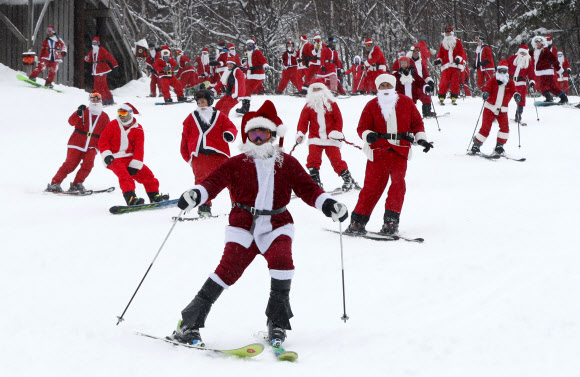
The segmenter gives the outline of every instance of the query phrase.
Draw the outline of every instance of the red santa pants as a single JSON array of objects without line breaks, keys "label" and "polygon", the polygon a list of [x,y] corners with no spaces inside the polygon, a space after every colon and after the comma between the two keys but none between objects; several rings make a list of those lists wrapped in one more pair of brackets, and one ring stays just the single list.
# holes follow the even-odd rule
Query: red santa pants
[{"label": "red santa pants", "polygon": [[526,85],[517,86],[516,84],[515,88],[517,92],[521,95],[522,99],[522,101],[517,103],[520,105],[525,106],[526,102],[527,89]]},{"label": "red santa pants", "polygon": [[465,71],[461,71],[460,76],[460,83],[461,83],[466,96],[471,96],[471,94],[467,80],[468,75],[467,75]]},{"label": "red santa pants", "polygon": [[360,193],[354,212],[363,216],[370,216],[373,210],[384,191],[388,183],[390,177],[391,183],[385,205],[385,210],[401,213],[402,208],[406,191],[405,177],[407,168],[407,159],[393,150],[374,149],[374,161],[367,161],[364,185]]},{"label": "red santa pants", "polygon": [[310,82],[313,78],[315,74],[319,72],[320,65],[316,65],[310,64],[309,66],[304,74],[303,86],[309,86]]},{"label": "red santa pants", "polygon": [[283,92],[286,88],[290,80],[298,91],[302,91],[302,82],[298,75],[298,70],[295,66],[294,68],[287,68],[282,71],[282,76],[281,80],[277,89],[278,92]]},{"label": "red santa pants", "polygon": [[114,159],[108,167],[118,177],[121,190],[123,193],[135,190],[135,181],[143,185],[147,193],[159,191],[159,182],[155,177],[150,169],[145,165],[133,176],[130,175],[127,169],[132,159],[131,157],[127,157]]},{"label": "red santa pants", "polygon": [[361,85],[361,78],[360,76],[356,77],[356,75],[353,79],[352,93],[355,94],[360,90],[364,90]]},{"label": "red santa pants", "polygon": [[418,89],[415,94],[416,94],[416,99],[414,99],[415,104],[417,100],[421,101],[424,104],[431,104],[432,102],[431,96],[424,93],[423,90],[422,90],[418,88]]},{"label": "red santa pants", "polygon": [[562,91],[559,88],[555,79],[553,75],[536,75],[535,85],[538,91],[543,94],[548,91],[555,95],[559,95]]},{"label": "red santa pants", "polygon": [[327,74],[321,74],[320,71],[317,75],[317,78],[320,78],[325,80],[325,84],[331,91],[336,92],[338,87],[338,79],[336,74],[337,73],[325,75]]},{"label": "red santa pants", "polygon": [[493,71],[482,71],[478,69],[477,72],[477,84],[479,89],[482,90],[490,79],[491,79],[493,75]]},{"label": "red santa pants", "polygon": [[457,68],[448,68],[443,70],[441,74],[441,81],[439,87],[439,96],[446,96],[449,86],[450,88],[450,92],[455,95],[459,95],[460,74],[460,70]]},{"label": "red santa pants", "polygon": [[[215,271],[215,273],[223,282],[229,286],[233,285],[242,275],[245,270],[257,255],[261,254],[254,241],[248,248],[234,242],[228,242],[225,247],[221,261]],[[293,271],[294,267],[292,257],[292,241],[290,237],[282,235],[274,240],[269,248],[263,256],[266,260],[269,270]]]},{"label": "red santa pants", "polygon": [[183,87],[179,80],[173,76],[170,77],[166,77],[160,78],[160,86],[164,99],[170,98],[170,86],[174,88],[175,94],[179,97],[183,97]]},{"label": "red santa pants", "polygon": [[[192,169],[195,179],[195,185],[200,184],[204,180],[216,169],[229,159],[228,157],[222,154],[218,153],[212,154],[200,154],[196,157],[192,157],[191,165]],[[206,201],[207,204],[211,205],[211,201]]]},{"label": "red santa pants", "polygon": [[259,94],[264,94],[265,90],[263,86],[263,81],[261,81],[256,88],[253,93],[254,94],[258,95]]},{"label": "red santa pants", "polygon": [[342,159],[341,155],[340,148],[333,146],[325,146],[310,144],[309,147],[309,153],[307,159],[306,168],[315,168],[319,171],[321,166],[322,160],[322,153],[325,152],[328,157],[333,168],[335,172],[339,175],[343,170],[348,169],[346,162]]},{"label": "red santa pants", "polygon": [[57,73],[59,62],[51,62],[44,59],[41,59],[37,66],[33,71],[29,77],[30,78],[36,78],[39,74],[43,72],[48,68],[48,76],[46,79],[46,83],[52,83]]},{"label": "red santa pants", "polygon": [[233,107],[234,107],[238,104],[238,100],[228,95],[225,95],[216,103],[215,108],[226,115],[227,116],[229,116],[229,113]]},{"label": "red santa pants", "polygon": [[244,95],[245,99],[250,99],[252,94],[254,93],[259,86],[263,80],[259,79],[246,79],[245,84],[245,93]]},{"label": "red santa pants", "polygon": [[99,93],[102,95],[102,100],[105,104],[113,100],[112,95],[109,89],[107,81],[107,75],[105,74],[103,75],[97,75],[93,76],[94,80],[94,89]]},{"label": "red santa pants", "polygon": [[484,109],[481,128],[476,135],[476,139],[482,143],[486,140],[489,135],[492,125],[493,121],[496,119],[499,125],[499,129],[497,137],[497,142],[503,144],[507,143],[509,135],[509,124],[507,112],[501,112],[496,116],[492,111],[487,108]]},{"label": "red santa pants", "polygon": [[[560,87],[561,91],[566,91],[569,87],[568,79],[566,77],[565,80],[561,81],[558,82]],[[568,95],[570,95],[570,93],[568,92],[565,93]]]},{"label": "red santa pants", "polygon": [[192,87],[196,85],[197,84],[196,79],[196,75],[195,71],[191,70],[182,73],[180,77],[180,81],[183,87],[186,88]]},{"label": "red santa pants", "polygon": [[79,164],[82,164],[74,179],[73,184],[83,183],[90,173],[94,165],[94,160],[97,152],[95,148],[90,148],[85,152],[79,150],[74,148],[68,148],[66,160],[56,173],[51,182],[51,184],[61,184],[65,178],[76,169]]},{"label": "red santa pants", "polygon": [[157,93],[157,87],[159,87],[159,91],[161,92],[160,81],[157,75],[151,74],[150,91],[150,93],[151,95],[156,97]]}]

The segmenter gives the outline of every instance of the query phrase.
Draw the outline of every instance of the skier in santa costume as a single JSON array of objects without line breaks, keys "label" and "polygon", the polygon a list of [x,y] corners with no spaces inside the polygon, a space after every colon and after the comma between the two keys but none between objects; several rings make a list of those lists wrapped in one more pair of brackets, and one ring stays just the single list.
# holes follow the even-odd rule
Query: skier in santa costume
[{"label": "skier in santa costume", "polygon": [[300,116],[297,128],[296,143],[303,143],[306,133],[310,134],[308,138],[309,150],[306,166],[312,179],[323,189],[319,172],[322,161],[322,152],[326,153],[334,170],[344,181],[342,191],[349,191],[359,185],[353,179],[346,162],[342,158],[340,151],[344,137],[342,132],[343,122],[340,110],[332,94],[324,83],[324,79],[314,79],[309,87],[305,105]]},{"label": "skier in santa costume", "polygon": [[174,53],[179,71],[176,74],[176,78],[179,79],[184,89],[184,93],[188,93],[193,96],[193,87],[198,84],[197,75],[193,65],[192,65],[191,61],[187,55],[185,55],[181,49],[176,49]]},{"label": "skier in santa costume", "polygon": [[159,182],[151,171],[144,163],[144,135],[143,128],[133,116],[139,114],[136,108],[128,103],[121,105],[117,111],[117,118],[113,120],[106,126],[99,139],[98,147],[105,164],[117,177],[126,202],[128,206],[144,204],[144,199],[137,197],[135,193],[135,181],[143,184],[151,203],[167,200],[170,196],[159,194]]},{"label": "skier in santa costume", "polygon": [[460,74],[460,69],[464,62],[465,52],[461,40],[455,37],[453,28],[450,26],[445,29],[445,36],[441,44],[436,60],[434,61],[434,65],[441,65],[441,81],[439,87],[439,96],[440,104],[444,106],[444,102],[449,86],[450,89],[452,104],[455,105],[459,94]]},{"label": "skier in santa costume", "polygon": [[[312,56],[311,52],[314,47],[308,40],[307,35],[302,35],[299,39],[300,41],[297,52],[298,71],[298,75],[299,79],[303,82],[303,87],[306,82],[304,81],[307,73],[310,60]],[[306,91],[303,89],[304,93]]]},{"label": "skier in santa costume", "polygon": [[307,62],[308,67],[305,73],[303,86],[308,87],[311,81],[314,77],[320,70],[321,62],[321,55],[323,47],[321,36],[319,34],[315,34],[312,39],[314,43],[310,45],[313,47],[307,51],[305,48],[304,53],[305,57],[304,58]]},{"label": "skier in santa costume", "polygon": [[365,91],[361,84],[361,81],[365,68],[360,57],[358,55],[353,58],[353,63],[350,68],[350,69],[345,72],[345,74],[353,74],[352,94],[357,94],[358,92]]},{"label": "skier in santa costume", "polygon": [[226,233],[225,246],[222,258],[215,272],[211,274],[191,303],[181,312],[182,318],[172,336],[177,342],[204,347],[199,330],[203,328],[212,306],[223,291],[235,283],[258,254],[266,259],[271,278],[270,298],[266,307],[269,340],[273,346],[279,347],[286,338],[286,331],[291,329],[290,320],[293,316],[289,296],[294,269],[292,257],[292,242],[294,235],[293,219],[286,207],[290,201],[292,191],[307,204],[320,210],[335,221],[344,221],[349,216],[346,206],[337,202],[314,183],[308,174],[295,158],[283,152],[274,145],[274,139],[283,136],[283,127],[272,102],[267,100],[257,112],[246,113],[242,121],[242,153],[226,161],[198,185],[183,193],[178,204],[179,208],[188,211],[212,199],[225,188],[229,186],[233,205]]},{"label": "skier in santa costume", "polygon": [[561,66],[564,70],[563,74],[559,74],[557,79],[559,86],[562,91],[566,91],[568,89],[569,85],[568,80],[569,82],[569,76],[571,72],[571,67],[567,58],[565,57],[564,56],[563,51],[558,51],[557,54],[558,60]]},{"label": "skier in santa costume", "polygon": [[377,77],[375,84],[378,89],[378,96],[366,105],[362,112],[357,131],[359,135],[365,143],[363,149],[368,159],[366,168],[364,185],[361,191],[355,208],[351,216],[351,223],[346,232],[358,234],[366,234],[365,228],[376,205],[383,193],[390,178],[391,182],[388,192],[383,219],[384,223],[380,232],[389,235],[397,235],[400,215],[406,190],[405,178],[407,167],[407,161],[411,155],[410,142],[413,138],[412,133],[420,146],[424,147],[423,151],[428,152],[433,146],[433,142],[427,142],[422,119],[411,98],[396,93],[396,77],[390,74],[382,74]]},{"label": "skier in santa costume", "polygon": [[226,64],[227,68],[225,72],[221,76],[220,80],[212,90],[215,96],[223,90],[225,90],[225,95],[221,97],[221,98],[216,105],[216,109],[228,116],[232,108],[238,104],[238,99],[245,93],[246,87],[246,80],[241,68],[237,66],[234,57],[229,57]]},{"label": "skier in santa costume", "polygon": [[329,85],[330,90],[335,94],[338,90],[338,86],[339,84],[337,74],[338,70],[342,69],[342,63],[339,58],[338,53],[336,50],[336,44],[337,40],[331,37],[328,45],[323,45],[321,53],[320,61],[321,61],[320,69],[316,76],[318,78],[322,78],[328,80],[330,84]]},{"label": "skier in santa costume", "polygon": [[252,94],[265,78],[266,71],[270,72],[270,68],[266,59],[261,51],[257,48],[255,40],[249,39],[246,43],[246,47],[248,71],[246,75],[245,92],[241,94],[244,96],[239,98],[242,99],[242,107],[236,110],[237,113],[244,114],[248,112],[250,108],[250,103]]},{"label": "skier in santa costume", "polygon": [[298,73],[298,69],[297,54],[294,48],[294,43],[289,40],[286,43],[286,51],[283,53],[281,61],[282,61],[282,75],[281,80],[278,87],[276,91],[277,94],[281,94],[286,88],[290,81],[294,85],[298,92],[302,92],[302,80]]},{"label": "skier in santa costume", "polygon": [[[396,88],[396,92],[412,99],[415,104],[419,99],[423,104],[423,117],[427,117],[430,116],[431,104],[429,103],[430,97],[434,90],[434,83],[432,79],[428,84],[417,73],[416,66],[412,64],[411,60],[406,56],[398,59],[396,64],[399,68],[394,73],[394,75],[397,79]],[[393,67],[394,70],[395,65]]]},{"label": "skier in santa costume", "polygon": [[53,178],[45,191],[58,192],[63,191],[60,185],[66,177],[76,169],[80,163],[80,168],[70,186],[69,191],[77,191],[84,192],[85,190],[83,183],[90,173],[94,165],[94,160],[97,153],[98,141],[101,134],[109,122],[109,117],[103,110],[102,97],[98,92],[92,91],[89,96],[89,106],[80,105],[76,111],[70,116],[68,121],[70,125],[74,127],[74,131],[69,139],[67,147],[67,156],[65,161]]},{"label": "skier in santa costume", "polygon": [[369,38],[365,40],[364,45],[367,52],[367,60],[363,62],[367,70],[365,78],[362,84],[368,90],[372,93],[376,93],[377,89],[375,85],[376,78],[380,75],[386,73],[389,69],[387,65],[386,60],[380,48]]},{"label": "skier in santa costume", "polygon": [[146,59],[146,67],[150,74],[151,81],[150,82],[150,92],[149,97],[157,97],[157,87],[159,87],[159,92],[161,93],[160,81],[157,73],[155,70],[154,66],[157,59],[161,59],[160,53],[160,49],[156,48],[154,44],[149,47],[149,53]]},{"label": "skier in santa costume", "polygon": [[532,56],[532,64],[534,68],[534,73],[536,77],[536,89],[545,96],[547,102],[553,102],[553,94],[560,95],[560,103],[568,103],[567,95],[560,90],[554,78],[554,73],[563,74],[564,70],[560,65],[556,56],[553,55],[548,48],[548,44],[545,38],[540,36],[532,38],[535,45]]},{"label": "skier in santa costume", "polygon": [[208,64],[210,63],[209,50],[208,48],[203,48],[201,55],[196,58],[194,65],[197,71],[198,78],[198,82],[202,82],[207,81],[211,79],[211,69],[212,67]]},{"label": "skier in santa costume", "polygon": [[118,68],[118,64],[114,57],[103,47],[100,46],[100,38],[96,36],[92,41],[92,51],[83,59],[88,63],[92,63],[91,73],[94,79],[94,89],[102,95],[103,101],[103,105],[111,105],[114,103],[113,96],[109,89],[107,81],[107,74],[113,70]]},{"label": "skier in santa costume", "polygon": [[480,148],[489,135],[493,121],[496,119],[499,125],[499,130],[497,136],[497,142],[493,155],[501,155],[505,153],[503,146],[507,143],[509,135],[508,104],[512,97],[518,102],[522,100],[521,96],[516,90],[516,86],[509,76],[508,62],[502,59],[498,65],[496,74],[487,84],[483,90],[483,97],[485,101],[482,121],[482,125],[479,131],[474,137],[473,143],[470,154],[480,154]]},{"label": "skier in santa costume", "polygon": [[518,101],[515,119],[518,123],[521,121],[523,110],[524,110],[527,92],[527,79],[531,88],[535,87],[535,76],[533,67],[530,63],[531,59],[528,46],[522,44],[516,54],[511,56],[506,60],[509,68],[509,76],[513,79],[516,91],[520,94],[521,101]]},{"label": "skier in santa costume", "polygon": [[477,72],[477,86],[481,91],[486,85],[488,80],[492,78],[494,74],[495,68],[492,49],[489,45],[485,44],[485,38],[481,36],[476,37],[477,47],[475,53],[475,59],[473,67]]},{"label": "skier in santa costume", "polygon": [[177,63],[171,56],[171,52],[168,46],[162,46],[161,51],[161,59],[156,60],[154,67],[159,76],[161,90],[164,98],[165,102],[173,102],[173,101],[170,95],[170,87],[172,87],[178,97],[178,101],[185,101],[186,99],[183,92],[183,86],[174,75],[174,71],[177,67]]},{"label": "skier in santa costume", "polygon": [[[181,144],[181,154],[183,158],[192,168],[195,179],[195,184],[200,184],[212,172],[230,157],[230,150],[228,144],[233,143],[238,132],[235,126],[225,114],[212,107],[214,97],[210,91],[204,89],[196,92],[195,96],[198,107],[184,120]],[[211,216],[211,200],[198,207],[199,216]]]},{"label": "skier in santa costume", "polygon": [[48,68],[49,71],[48,76],[45,82],[45,86],[51,88],[53,87],[52,83],[57,73],[59,64],[63,62],[63,58],[66,56],[67,50],[65,42],[55,33],[55,29],[53,25],[47,27],[47,38],[43,41],[39,58],[39,62],[29,77],[30,80],[35,81],[37,76]]},{"label": "skier in santa costume", "polygon": [[[411,59],[411,63],[415,66],[415,71],[419,77],[420,77],[432,88],[431,92],[434,92],[435,84],[429,73],[427,57],[424,56],[430,56],[430,52],[427,48],[424,39],[420,43],[413,46],[411,51],[406,54]],[[420,99],[422,103],[422,114],[424,118],[436,116],[432,109],[432,102],[431,95],[426,95]],[[426,52],[422,51],[426,49]]]}]

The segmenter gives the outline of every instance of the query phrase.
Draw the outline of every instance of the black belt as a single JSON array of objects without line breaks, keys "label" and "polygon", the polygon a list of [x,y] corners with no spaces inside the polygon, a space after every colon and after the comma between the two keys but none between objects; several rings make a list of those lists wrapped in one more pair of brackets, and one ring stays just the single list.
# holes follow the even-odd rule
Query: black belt
[{"label": "black belt", "polygon": [[393,140],[406,140],[411,142],[415,141],[414,140],[413,136],[408,133],[399,133],[395,134],[387,133],[378,133],[378,137],[382,139]]},{"label": "black belt", "polygon": [[515,77],[511,76],[509,77],[516,81],[525,81],[526,78],[524,77],[519,77],[521,76]]},{"label": "black belt", "polygon": [[325,60],[325,63],[332,63],[334,64],[337,63],[333,60]]},{"label": "black belt", "polygon": [[286,206],[278,209],[270,210],[259,210],[254,207],[249,206],[236,202],[232,203],[232,208],[237,207],[247,211],[253,216],[252,227],[251,225],[250,233],[253,234],[255,226],[255,222],[258,216],[265,215],[275,215],[283,213],[287,210]]},{"label": "black belt", "polygon": [[99,138],[100,136],[101,135],[97,135],[90,132],[86,132],[75,128],[74,132],[76,132],[85,135],[89,137]]}]

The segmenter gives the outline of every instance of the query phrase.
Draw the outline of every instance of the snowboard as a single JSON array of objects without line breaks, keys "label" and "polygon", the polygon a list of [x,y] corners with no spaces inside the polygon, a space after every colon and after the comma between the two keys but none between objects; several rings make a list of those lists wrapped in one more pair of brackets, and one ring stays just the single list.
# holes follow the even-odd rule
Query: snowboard
[{"label": "snowboard", "polygon": [[68,196],[86,196],[94,194],[103,193],[107,193],[111,192],[115,190],[115,187],[108,187],[110,188],[99,190],[85,190],[84,192],[76,191],[64,191],[60,192],[48,191],[46,190],[43,192],[51,194],[56,194]]},{"label": "snowboard", "polygon": [[172,105],[179,104],[195,102],[193,98],[188,98],[187,100],[183,101],[164,102],[156,102],[155,105]]},{"label": "snowboard", "polygon": [[146,204],[137,205],[131,206],[114,206],[109,209],[111,214],[121,214],[146,210],[169,208],[177,206],[179,199],[175,199],[173,200],[169,200],[161,202]]},{"label": "snowboard", "polygon": [[41,84],[31,80],[27,77],[26,77],[19,74],[16,76],[18,80],[25,82],[34,86],[46,89],[52,90],[59,93],[63,93],[63,92],[54,88],[50,88],[45,86]]},{"label": "snowboard", "polygon": [[540,107],[559,106],[565,107],[568,108],[575,108],[579,104],[577,103],[567,103],[553,102],[539,101],[535,101],[533,106]]},{"label": "snowboard", "polygon": [[160,337],[139,332],[136,332],[136,334],[142,336],[163,341],[170,344],[196,350],[210,352],[216,354],[227,355],[231,355],[243,358],[250,357],[254,357],[258,355],[262,352],[264,348],[262,344],[256,343],[247,345],[239,348],[226,350],[203,347],[198,347],[191,345],[180,343],[168,337]]}]

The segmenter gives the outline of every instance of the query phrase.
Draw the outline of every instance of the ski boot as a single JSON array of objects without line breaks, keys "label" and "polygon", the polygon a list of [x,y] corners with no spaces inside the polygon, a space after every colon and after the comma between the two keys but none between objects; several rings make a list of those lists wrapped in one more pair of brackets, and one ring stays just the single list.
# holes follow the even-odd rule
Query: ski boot
[{"label": "ski boot", "polygon": [[545,102],[553,102],[554,100],[552,95],[549,91],[545,91],[543,94],[545,97]]},{"label": "ski boot", "polygon": [[145,203],[145,200],[142,198],[138,198],[135,193],[134,191],[128,191],[124,193],[123,194],[123,195],[125,199],[128,206],[141,205]]},{"label": "ski boot", "polygon": [[166,201],[169,199],[169,195],[167,194],[161,194],[158,192],[151,192],[147,193],[148,197],[149,197],[150,203],[156,203]]},{"label": "ski boot", "polygon": [[323,185],[320,178],[319,171],[319,170],[313,167],[309,168],[308,169],[309,173],[314,182],[319,185],[319,187],[323,190],[324,190]]},{"label": "ski boot", "polygon": [[472,147],[470,151],[467,153],[470,155],[478,155],[481,153],[480,148],[483,143],[474,138]]},{"label": "ski boot", "polygon": [[182,321],[183,320],[179,320],[177,328],[173,333],[171,337],[174,340],[180,343],[190,345],[201,348],[205,348],[205,345],[201,338],[199,329],[194,328],[190,328],[181,325]]},{"label": "ski boot", "polygon": [[399,218],[400,214],[392,211],[386,210],[384,216],[384,223],[379,233],[393,236],[398,234]]},{"label": "ski boot", "polygon": [[564,93],[563,92],[560,96],[560,102],[558,103],[563,104],[567,104],[569,102],[566,94]]},{"label": "ski boot", "polygon": [[62,188],[61,188],[60,184],[56,183],[54,184],[48,184],[46,190],[44,191],[51,192],[63,192]]},{"label": "ski boot", "polygon": [[458,95],[453,93],[451,93],[451,97],[452,105],[457,105],[457,101]]},{"label": "ski boot", "polygon": [[171,98],[165,98],[165,103],[172,103],[173,101],[173,99]]},{"label": "ski boot", "polygon": [[342,191],[346,192],[351,190],[354,189],[361,189],[358,185],[354,180],[349,170],[347,169],[346,169],[341,172],[340,176],[341,176],[344,182],[342,186]]},{"label": "ski boot", "polygon": [[211,209],[211,205],[206,203],[199,206],[198,211],[198,215],[201,217],[211,217],[212,215]]},{"label": "ski boot", "polygon": [[183,95],[183,96],[178,97],[178,102],[183,102],[187,101],[187,97]]},{"label": "ski boot", "polygon": [[435,115],[435,114],[432,110],[431,112],[432,107],[430,103],[424,103],[426,104],[422,104],[422,108],[423,118],[427,118],[434,117]]},{"label": "ski boot", "polygon": [[36,82],[36,77],[28,77],[28,79],[34,82]]},{"label": "ski boot", "polygon": [[445,106],[444,101],[446,97],[445,95],[438,95],[439,101],[441,106]]},{"label": "ski boot", "polygon": [[53,84],[50,82],[46,82],[44,86],[51,89],[54,88]]},{"label": "ski boot", "polygon": [[158,95],[154,93],[150,93],[147,97],[152,98],[156,98],[157,96]]},{"label": "ski boot", "polygon": [[250,100],[246,99],[245,99],[243,100],[242,101],[242,107],[238,109],[236,109],[236,112],[239,114],[244,114],[248,112],[249,112],[250,106]]},{"label": "ski boot", "polygon": [[345,233],[349,234],[358,235],[365,235],[367,232],[365,228],[368,221],[370,217],[360,215],[355,212],[352,212],[351,217],[351,223],[345,231]]},{"label": "ski boot", "polygon": [[286,330],[280,326],[276,325],[270,320],[268,320],[268,340],[272,347],[279,348],[281,347],[286,338]]},{"label": "ski boot", "polygon": [[69,191],[73,192],[77,192],[84,193],[86,190],[83,184],[81,183],[79,183],[75,184],[71,183],[70,186]]},{"label": "ski boot", "polygon": [[496,145],[496,146],[493,153],[491,154],[494,156],[500,156],[505,155],[505,151],[503,147],[504,144],[498,142]]}]

